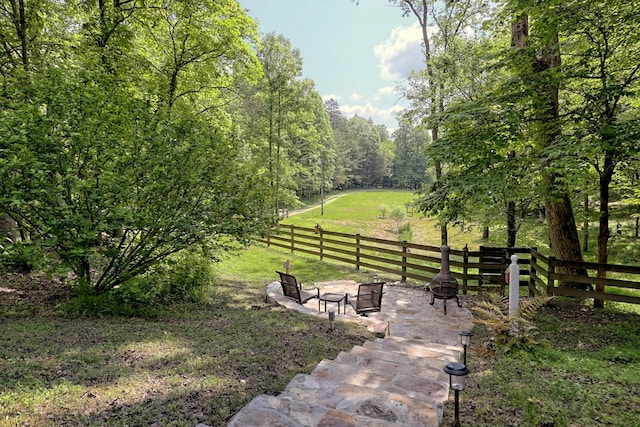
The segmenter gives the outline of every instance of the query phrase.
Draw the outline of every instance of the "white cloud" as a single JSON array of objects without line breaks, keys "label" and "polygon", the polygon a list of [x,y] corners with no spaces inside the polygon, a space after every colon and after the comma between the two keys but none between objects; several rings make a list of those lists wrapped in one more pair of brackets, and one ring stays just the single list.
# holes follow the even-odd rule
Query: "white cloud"
[{"label": "white cloud", "polygon": [[396,93],[396,87],[392,86],[386,86],[379,89],[378,89],[377,93],[381,95],[395,95]]},{"label": "white cloud", "polygon": [[392,86],[384,86],[386,87],[379,88],[373,98],[375,101],[379,101],[383,99],[383,98],[387,98],[391,96],[396,96],[398,95],[398,91],[396,87]]},{"label": "white cloud", "polygon": [[341,96],[334,94],[329,94],[327,95],[322,95],[322,97],[321,97],[324,102],[328,101],[331,99],[338,101],[341,99]]},{"label": "white cloud", "polygon": [[350,118],[356,115],[366,118],[371,118],[376,123],[380,124],[394,119],[397,113],[401,112],[405,107],[395,104],[387,108],[383,108],[374,105],[369,102],[364,104],[350,105],[341,105],[340,108],[345,117]]},{"label": "white cloud", "polygon": [[409,27],[400,26],[395,28],[391,33],[388,39],[374,47],[374,53],[380,60],[381,78],[388,80],[397,80],[406,78],[412,70],[419,70],[424,68],[424,61],[422,51],[422,37],[421,28],[418,22],[416,22]]},{"label": "white cloud", "polygon": [[362,99],[363,99],[363,97],[362,95],[357,93],[354,93],[350,95],[349,98],[350,101],[358,101]]}]

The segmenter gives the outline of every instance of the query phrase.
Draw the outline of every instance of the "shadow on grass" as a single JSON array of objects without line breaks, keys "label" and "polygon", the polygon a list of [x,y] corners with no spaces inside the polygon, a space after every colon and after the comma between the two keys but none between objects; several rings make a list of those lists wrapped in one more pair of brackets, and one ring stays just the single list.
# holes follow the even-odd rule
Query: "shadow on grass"
[{"label": "shadow on grass", "polygon": [[371,337],[364,328],[338,322],[332,330],[320,319],[287,311],[264,302],[264,291],[233,285],[218,288],[211,304],[176,307],[155,320],[113,318],[68,320],[55,317],[33,316],[1,319],[0,328],[0,425],[194,425],[201,421],[211,425],[220,425],[258,394],[278,394],[295,374],[309,372],[324,358],[332,358]]},{"label": "shadow on grass", "polygon": [[[474,328],[469,363],[471,374],[461,397],[460,414],[461,425],[486,426],[588,426],[602,425],[626,427],[640,425],[640,351],[640,318],[637,314],[578,307],[545,307],[535,319],[539,331],[538,338],[546,344],[528,349],[513,350],[505,354],[485,352],[485,345],[491,341],[487,330],[479,326]],[[453,425],[453,402],[448,402],[444,412],[443,427]]]}]

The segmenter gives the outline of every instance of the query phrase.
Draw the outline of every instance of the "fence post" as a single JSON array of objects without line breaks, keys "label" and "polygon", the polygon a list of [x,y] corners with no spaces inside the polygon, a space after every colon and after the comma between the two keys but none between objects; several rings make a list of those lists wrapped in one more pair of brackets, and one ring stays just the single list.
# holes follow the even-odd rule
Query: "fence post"
[{"label": "fence post", "polygon": [[360,235],[358,232],[355,236],[356,240],[356,270],[359,270],[360,268]]},{"label": "fence post", "polygon": [[519,292],[520,272],[520,268],[518,264],[517,265],[518,258],[515,254],[511,256],[511,263],[508,268],[509,278],[509,315],[513,316],[517,315],[519,303]]},{"label": "fence post", "polygon": [[463,250],[463,294],[467,295],[467,289],[468,281],[467,277],[468,273],[468,263],[469,259],[468,250],[468,246],[466,243],[465,246]]},{"label": "fence post", "polygon": [[293,255],[294,252],[294,224],[290,225],[290,250]]},{"label": "fence post", "polygon": [[547,295],[549,296],[553,295],[554,281],[553,276],[555,273],[555,257],[551,256],[550,255],[548,263],[547,284]]},{"label": "fence post", "polygon": [[402,259],[402,273],[401,280],[404,284],[405,283],[407,278],[406,275],[407,269],[406,265],[407,259],[405,254],[407,253],[407,245],[406,247],[407,241],[403,239],[402,244],[402,250],[403,254]]},{"label": "fence post", "polygon": [[529,283],[528,288],[529,286],[529,296],[533,297],[536,293],[536,284],[535,280],[537,276],[537,273],[534,266],[537,262],[536,253],[537,255],[537,247],[534,247],[529,250],[530,254],[530,266]]}]

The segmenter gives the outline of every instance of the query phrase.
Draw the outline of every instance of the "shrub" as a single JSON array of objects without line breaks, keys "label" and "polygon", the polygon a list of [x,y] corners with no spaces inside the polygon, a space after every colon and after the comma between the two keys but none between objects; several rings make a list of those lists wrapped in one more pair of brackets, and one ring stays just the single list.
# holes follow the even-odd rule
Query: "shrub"
[{"label": "shrub", "polygon": [[96,294],[94,289],[87,285],[78,285],[75,295],[70,302],[63,307],[63,312],[70,317],[122,316],[156,317],[160,307],[183,302],[203,302],[208,295],[212,273],[211,261],[202,255],[188,252],[171,255],[161,264],[142,276],[133,277],[114,289],[102,294]]},{"label": "shrub", "polygon": [[211,284],[212,272],[212,262],[202,254],[191,252],[181,252],[183,253],[174,254],[148,274],[153,280],[154,286],[158,291],[157,299],[162,303],[167,304],[179,302],[203,302],[206,298]]},{"label": "shrub", "polygon": [[413,236],[413,232],[411,228],[411,224],[407,222],[408,223],[401,224],[398,228],[398,240],[401,241],[411,242]]},{"label": "shrub", "polygon": [[405,211],[400,207],[395,207],[391,210],[390,215],[391,219],[393,219],[396,223],[396,231],[399,235],[400,230],[400,226],[402,222],[406,215]]},{"label": "shrub", "polygon": [[379,209],[381,214],[381,218],[384,219],[386,218],[387,213],[389,209],[388,206],[384,205],[381,205]]},{"label": "shrub", "polygon": [[33,271],[38,268],[41,262],[43,255],[41,248],[35,244],[20,242],[13,243],[9,240],[6,245],[0,245],[0,272],[28,273]]},{"label": "shrub", "polygon": [[502,297],[496,294],[490,294],[488,301],[480,301],[472,310],[476,315],[474,322],[484,325],[490,330],[493,335],[494,341],[497,347],[504,352],[508,352],[513,348],[518,348],[529,347],[540,343],[534,339],[538,331],[532,321],[539,309],[551,300],[552,297],[542,296],[521,300],[519,306],[517,314],[514,316],[509,314],[509,302],[508,297]]}]

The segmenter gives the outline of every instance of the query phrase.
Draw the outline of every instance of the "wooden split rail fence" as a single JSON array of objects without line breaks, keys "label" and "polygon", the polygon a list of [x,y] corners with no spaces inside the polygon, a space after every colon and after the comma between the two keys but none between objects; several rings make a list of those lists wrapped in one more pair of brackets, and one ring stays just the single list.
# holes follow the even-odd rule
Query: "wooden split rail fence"
[{"label": "wooden split rail fence", "polygon": [[[450,270],[458,281],[462,292],[498,291],[503,293],[509,288],[505,284],[505,271],[512,255],[517,255],[520,268],[520,291],[532,295],[541,293],[591,299],[600,303],[605,300],[636,304],[640,304],[640,266],[631,266],[563,261],[541,253],[535,248],[500,248],[480,246],[479,251],[450,249]],[[301,253],[344,264],[398,276],[402,282],[411,282],[428,283],[440,270],[440,247],[389,240],[353,234],[329,231],[319,227],[311,228],[288,225],[278,225],[268,236],[260,241],[270,246],[282,248],[294,253]]]}]

